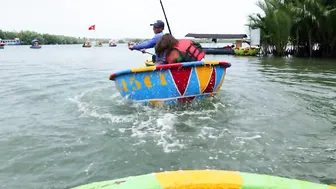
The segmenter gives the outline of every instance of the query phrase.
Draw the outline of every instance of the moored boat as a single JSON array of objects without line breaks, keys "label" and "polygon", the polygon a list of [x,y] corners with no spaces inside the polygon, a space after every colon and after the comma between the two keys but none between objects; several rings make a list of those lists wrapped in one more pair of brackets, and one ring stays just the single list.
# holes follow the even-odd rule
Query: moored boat
[{"label": "moored boat", "polygon": [[207,54],[212,54],[216,55],[217,54],[221,54],[234,55],[235,53],[235,51],[233,49],[229,48],[219,48],[221,47],[215,48],[203,47],[202,50]]},{"label": "moored boat", "polygon": [[0,49],[4,49],[5,43],[3,42],[2,41],[0,37]]},{"label": "moored boat", "polygon": [[244,48],[235,48],[235,55],[246,56],[256,56],[259,52],[260,48],[256,47],[248,47]]},{"label": "moored boat", "polygon": [[110,75],[109,79],[115,81],[116,86],[122,97],[129,101],[148,105],[173,104],[196,102],[204,100],[207,97],[213,96],[218,93],[224,81],[226,73],[226,69],[232,65],[226,62],[210,61],[196,61],[194,62],[190,62],[160,65],[124,70]]},{"label": "moored boat", "polygon": [[19,38],[15,38],[13,39],[0,39],[0,43],[3,43],[7,46],[15,46],[22,45],[23,43]]},{"label": "moored boat", "polygon": [[204,188],[213,189],[336,189],[336,187],[329,185],[282,177],[252,173],[234,171],[216,170],[181,170],[177,171],[171,171],[151,173],[142,175],[133,176],[106,181],[96,182],[72,188],[73,189],[123,189],[183,189],[191,188],[196,189]]},{"label": "moored boat", "polygon": [[231,45],[229,45],[222,47],[202,47],[202,50],[205,51],[206,54],[223,55],[235,55],[234,46],[239,48],[242,46],[242,42],[244,41],[247,36],[246,34],[201,34],[189,33],[184,37],[190,37],[202,39],[212,39],[211,41],[217,44],[218,39],[226,40],[231,41],[229,42],[235,41],[235,45],[229,46]]},{"label": "moored boat", "polygon": [[[189,33],[185,36],[188,37],[201,38],[208,38],[212,39],[212,42],[217,43],[218,38],[219,39],[233,41],[235,42],[235,44],[231,46],[228,45],[224,47],[202,47],[203,51],[207,54],[215,54],[213,55],[220,54],[234,55],[249,56],[255,56],[259,53],[260,37],[260,29],[250,29],[250,35],[251,39],[249,40],[247,39],[247,35],[245,34],[201,34]],[[248,47],[242,47],[242,43],[246,43],[250,46]]]}]

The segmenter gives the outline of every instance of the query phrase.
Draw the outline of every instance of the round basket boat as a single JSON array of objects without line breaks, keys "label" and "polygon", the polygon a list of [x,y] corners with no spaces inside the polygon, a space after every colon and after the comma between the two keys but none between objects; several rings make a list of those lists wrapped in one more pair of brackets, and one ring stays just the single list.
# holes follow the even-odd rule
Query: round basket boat
[{"label": "round basket boat", "polygon": [[40,44],[39,46],[30,46],[31,49],[40,49],[41,48]]},{"label": "round basket boat", "polygon": [[152,60],[147,59],[146,61],[145,59],[145,65],[148,66],[154,66],[155,65]]},{"label": "round basket boat", "polygon": [[336,189],[336,187],[322,184],[274,176],[231,171],[213,170],[188,170],[186,171],[178,171],[154,173],[130,177],[108,181],[97,182],[72,188],[75,189]]},{"label": "round basket boat", "polygon": [[147,105],[172,104],[187,103],[201,101],[210,96],[214,96],[220,89],[224,81],[226,73],[226,69],[232,65],[226,62],[197,61],[195,62],[190,62],[170,64],[137,68],[135,69],[124,70],[110,75],[109,79],[115,81],[116,87],[122,96],[129,101],[141,103]]}]

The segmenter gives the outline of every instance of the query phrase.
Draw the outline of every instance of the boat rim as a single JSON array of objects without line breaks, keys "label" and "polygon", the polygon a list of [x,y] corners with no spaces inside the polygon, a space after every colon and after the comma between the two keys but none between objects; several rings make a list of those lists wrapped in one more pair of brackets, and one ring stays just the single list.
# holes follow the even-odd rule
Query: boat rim
[{"label": "boat rim", "polygon": [[115,78],[119,76],[128,74],[133,73],[147,72],[152,71],[159,70],[174,69],[178,69],[183,67],[202,66],[215,66],[219,65],[220,67],[224,67],[226,68],[231,67],[231,63],[227,62],[219,61],[194,61],[192,62],[186,62],[180,63],[166,64],[154,66],[148,66],[130,69],[123,70],[109,75],[109,80],[115,80]]},{"label": "boat rim", "polygon": [[204,170],[183,170],[171,171],[157,172],[132,176],[110,180],[94,182],[74,187],[73,189],[102,188],[108,187],[109,188],[136,188],[140,189],[159,188],[166,188],[177,189],[186,188],[192,186],[192,188],[237,188],[253,189],[257,188],[262,189],[291,188],[298,188],[313,189],[317,188],[322,189],[336,189],[335,186],[314,182],[284,177],[265,174],[252,173],[237,171],[208,169]]}]

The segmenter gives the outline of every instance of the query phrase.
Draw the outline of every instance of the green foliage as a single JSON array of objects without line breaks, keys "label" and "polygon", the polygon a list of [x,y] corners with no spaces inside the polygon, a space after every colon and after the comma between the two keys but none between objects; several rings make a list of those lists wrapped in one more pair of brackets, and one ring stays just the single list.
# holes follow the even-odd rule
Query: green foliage
[{"label": "green foliage", "polygon": [[325,57],[336,56],[336,1],[332,0],[266,0],[263,2],[259,1],[257,4],[262,10],[266,16],[256,15],[250,15],[248,27],[261,29],[261,42],[263,47],[275,50],[275,54],[279,56],[284,56],[287,45],[292,45],[294,48],[295,55],[302,56],[320,56]]},{"label": "green foliage", "polygon": [[[41,45],[48,44],[46,45],[52,44],[50,45],[59,44],[82,44],[86,41],[90,41],[92,42],[96,41],[100,41],[103,43],[109,43],[111,39],[99,38],[88,38],[72,37],[60,35],[45,34],[41,34],[33,31],[24,31],[16,32],[4,31],[0,30],[0,38],[3,39],[11,39],[18,38],[26,45],[30,45],[32,40],[37,39]],[[130,42],[132,41],[137,43],[140,42],[140,43],[150,39],[127,38],[129,39],[124,39],[114,40],[118,43],[125,43]]]},{"label": "green foliage", "polygon": [[72,37],[60,35],[42,34],[32,31],[24,31],[16,32],[4,31],[0,30],[0,38],[3,39],[10,39],[19,38],[23,43],[27,45],[30,44],[32,40],[36,39],[40,41],[39,43],[42,44],[80,44],[85,42],[85,39],[78,38],[76,37]]}]

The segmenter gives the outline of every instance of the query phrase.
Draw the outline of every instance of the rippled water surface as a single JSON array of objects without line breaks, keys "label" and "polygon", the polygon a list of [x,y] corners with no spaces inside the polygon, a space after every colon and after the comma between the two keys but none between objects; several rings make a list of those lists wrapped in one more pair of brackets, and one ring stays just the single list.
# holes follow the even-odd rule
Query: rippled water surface
[{"label": "rippled water surface", "polygon": [[227,61],[233,65],[227,71],[227,75],[219,95],[212,100],[189,107],[153,108],[126,103],[118,93],[113,82],[108,80],[108,75],[119,70],[143,66],[148,55],[130,51],[123,45],[113,48],[83,48],[79,45],[69,46],[44,46],[38,50],[27,47],[7,47],[0,52],[0,187],[13,189],[24,188],[67,188],[92,182],[161,171],[184,169],[223,169],[275,175],[328,184],[336,184],[336,61],[330,61],[299,59],[284,59],[224,56],[206,56],[207,59]]}]

